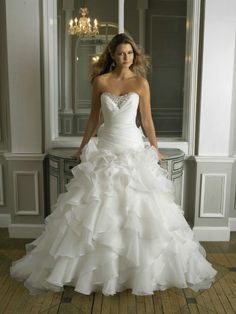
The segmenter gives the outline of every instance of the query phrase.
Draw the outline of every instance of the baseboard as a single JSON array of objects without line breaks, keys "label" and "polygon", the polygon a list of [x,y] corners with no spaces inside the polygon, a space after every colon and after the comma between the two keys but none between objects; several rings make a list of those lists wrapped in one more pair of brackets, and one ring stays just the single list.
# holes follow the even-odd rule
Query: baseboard
[{"label": "baseboard", "polygon": [[6,228],[10,225],[11,221],[11,215],[9,214],[0,214],[0,228]]},{"label": "baseboard", "polygon": [[229,220],[229,225],[230,231],[236,231],[236,217],[230,217]]},{"label": "baseboard", "polygon": [[230,239],[230,228],[228,227],[215,227],[203,226],[201,227],[193,227],[193,231],[198,241],[229,241]]},{"label": "baseboard", "polygon": [[45,227],[45,225],[43,224],[10,224],[8,228],[9,232],[9,237],[12,238],[19,238],[34,239],[41,235]]}]

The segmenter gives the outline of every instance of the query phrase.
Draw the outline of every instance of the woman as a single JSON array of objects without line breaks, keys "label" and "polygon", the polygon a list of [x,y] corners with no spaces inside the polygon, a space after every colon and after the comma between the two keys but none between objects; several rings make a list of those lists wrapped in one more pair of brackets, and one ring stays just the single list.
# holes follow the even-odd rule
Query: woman
[{"label": "woman", "polygon": [[92,109],[82,143],[75,157],[78,160],[84,146],[89,141],[95,130],[98,124],[101,104],[100,98],[102,94],[108,91],[111,95],[119,97],[125,96],[131,92],[136,92],[139,96],[139,106],[141,117],[141,123],[143,127],[151,145],[156,148],[159,160],[163,160],[164,156],[158,151],[156,134],[151,115],[150,98],[149,86],[148,82],[145,78],[146,75],[147,61],[138,49],[135,43],[131,38],[124,34],[117,34],[109,44],[95,66],[92,76],[93,87],[92,96]]},{"label": "woman", "polygon": [[[158,149],[151,113],[149,87],[145,75],[145,59],[131,38],[125,34],[118,34],[111,41],[95,66],[93,73],[92,109],[81,145],[74,157],[82,162],[72,169],[73,177],[67,185],[67,192],[60,195],[52,213],[45,220],[46,228],[40,237],[27,246],[28,252],[21,260],[14,262],[11,268],[11,276],[23,281],[31,293],[38,293],[48,289],[55,291],[62,291],[64,285],[72,285],[76,291],[87,294],[97,290],[108,296],[129,288],[135,295],[147,295],[156,290],[164,290],[171,287],[185,288],[189,287],[196,291],[210,287],[217,272],[205,258],[206,254],[204,248],[199,244],[184,217],[181,209],[174,201],[174,190],[173,183],[167,179],[167,172],[157,163],[165,158]],[[142,133],[136,125],[136,116],[139,111],[141,124],[150,144],[145,146]],[[100,111],[105,122],[98,128],[98,138],[91,138],[99,123]]]}]

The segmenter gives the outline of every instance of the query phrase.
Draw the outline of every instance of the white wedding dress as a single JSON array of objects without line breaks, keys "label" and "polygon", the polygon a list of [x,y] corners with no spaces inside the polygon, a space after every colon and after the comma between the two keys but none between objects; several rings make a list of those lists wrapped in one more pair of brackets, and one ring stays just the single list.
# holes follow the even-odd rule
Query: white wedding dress
[{"label": "white wedding dress", "polygon": [[173,287],[184,288],[188,287],[196,291],[209,288],[214,280],[217,272],[207,260],[205,250],[195,238],[193,232],[183,216],[183,211],[174,201],[174,184],[167,177],[167,171],[159,166],[155,147],[144,145],[142,134],[135,122],[139,100],[139,95],[133,91],[119,97],[105,91],[101,96],[101,106],[105,123],[99,128],[97,140],[93,139],[84,147],[81,157],[81,162],[72,169],[73,177],[67,185],[67,192],[60,194],[52,212],[45,220],[45,230],[38,239],[26,245],[27,253],[22,259],[14,262],[10,270],[12,276],[19,280],[23,280],[32,295],[46,290],[61,291],[64,285],[74,286],[74,290],[84,294],[99,291],[106,295],[112,295],[129,287],[135,295],[150,295],[156,290],[163,290]]}]

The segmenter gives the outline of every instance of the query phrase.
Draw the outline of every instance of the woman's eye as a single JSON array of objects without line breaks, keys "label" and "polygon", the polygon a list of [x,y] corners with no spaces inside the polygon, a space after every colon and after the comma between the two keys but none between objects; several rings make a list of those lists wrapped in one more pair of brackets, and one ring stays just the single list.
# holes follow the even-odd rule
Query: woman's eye
[{"label": "woman's eye", "polygon": [[[123,56],[126,55],[126,53],[122,52],[123,53],[118,53],[119,56]],[[128,54],[133,54],[133,51],[131,51],[127,53]]]}]

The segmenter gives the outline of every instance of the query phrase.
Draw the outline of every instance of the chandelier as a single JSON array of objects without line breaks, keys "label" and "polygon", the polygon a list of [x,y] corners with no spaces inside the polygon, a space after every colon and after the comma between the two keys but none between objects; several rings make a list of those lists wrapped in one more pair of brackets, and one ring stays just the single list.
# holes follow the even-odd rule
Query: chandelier
[{"label": "chandelier", "polygon": [[91,25],[91,21],[89,17],[88,16],[88,9],[85,7],[81,8],[80,8],[79,12],[81,15],[82,16],[78,19],[77,17],[73,19],[70,20],[69,25],[69,29],[68,31],[70,35],[77,35],[80,37],[84,37],[86,36],[93,37],[99,34],[98,25],[97,19],[94,20],[93,26]]}]

